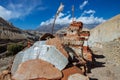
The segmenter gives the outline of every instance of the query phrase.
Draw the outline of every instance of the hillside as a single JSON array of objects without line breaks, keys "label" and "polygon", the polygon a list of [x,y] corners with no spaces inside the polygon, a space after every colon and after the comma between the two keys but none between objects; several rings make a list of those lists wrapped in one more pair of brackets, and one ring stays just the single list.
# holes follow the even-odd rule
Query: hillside
[{"label": "hillside", "polygon": [[19,29],[15,27],[10,23],[6,21],[2,18],[0,18],[0,39],[9,39],[13,40],[16,39],[26,39],[26,38],[23,33],[22,30]]},{"label": "hillside", "polygon": [[0,57],[4,55],[6,55],[8,45],[11,44],[16,43],[20,43],[25,46],[26,46],[28,40],[31,40],[32,42],[38,40],[41,35],[42,34],[36,31],[32,31],[28,30],[24,31],[26,30],[22,30],[16,27],[7,21],[0,17]]},{"label": "hillside", "polygon": [[101,24],[97,26],[93,29],[92,29],[90,33],[91,33],[89,40],[89,45],[94,44],[92,43],[100,42],[100,43],[104,42],[108,42],[120,37],[120,14],[116,16]]},{"label": "hillside", "polygon": [[32,31],[28,30],[22,30],[16,27],[7,21],[0,17],[0,40],[2,41],[6,40],[4,41],[9,40],[16,41],[17,40],[18,41],[30,39],[31,40],[38,40],[39,36],[41,36],[41,33],[37,31],[31,30]]}]

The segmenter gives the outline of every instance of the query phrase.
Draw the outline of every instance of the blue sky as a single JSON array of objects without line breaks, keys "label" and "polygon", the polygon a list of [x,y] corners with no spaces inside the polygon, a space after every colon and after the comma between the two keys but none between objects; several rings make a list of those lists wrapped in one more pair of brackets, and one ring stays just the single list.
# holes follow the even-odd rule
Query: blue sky
[{"label": "blue sky", "polygon": [[73,4],[75,7],[75,20],[77,21],[81,21],[86,24],[102,23],[103,22],[116,15],[120,14],[120,0],[0,0],[0,16],[9,21],[14,25],[22,29],[35,29],[40,26],[43,25],[47,25],[51,23],[53,23],[53,19],[56,12],[61,2],[63,3],[64,7],[63,11],[60,13],[56,21],[56,24],[63,24],[70,23],[72,19],[71,12],[71,8]]}]

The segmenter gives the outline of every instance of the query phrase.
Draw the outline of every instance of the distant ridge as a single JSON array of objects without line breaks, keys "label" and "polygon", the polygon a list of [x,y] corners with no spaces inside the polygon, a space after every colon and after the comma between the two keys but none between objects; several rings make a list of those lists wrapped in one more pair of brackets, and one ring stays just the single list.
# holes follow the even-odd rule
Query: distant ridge
[{"label": "distant ridge", "polygon": [[94,44],[92,43],[98,42],[102,43],[103,42],[107,42],[111,41],[120,37],[120,14],[118,15],[113,17],[107,21],[97,26],[90,31],[91,34],[89,40],[89,45]]},{"label": "distant ridge", "polygon": [[[42,25],[35,30],[42,32],[47,32],[51,33],[52,29],[52,24],[47,24],[49,25]],[[56,32],[64,28],[69,26],[69,24],[64,24],[60,23],[62,24],[55,24],[54,31],[55,32]],[[91,29],[98,25],[99,24],[84,24],[84,26],[83,24],[84,28]]]}]

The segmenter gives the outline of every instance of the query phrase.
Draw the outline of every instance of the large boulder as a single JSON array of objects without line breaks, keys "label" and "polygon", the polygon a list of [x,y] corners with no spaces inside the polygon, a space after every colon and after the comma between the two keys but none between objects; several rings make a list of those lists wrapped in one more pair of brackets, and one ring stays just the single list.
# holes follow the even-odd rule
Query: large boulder
[{"label": "large boulder", "polygon": [[46,45],[44,41],[36,41],[38,42],[34,43],[34,45],[27,49],[18,53],[15,58],[13,63],[11,71],[14,76],[15,73],[18,69],[20,64],[21,64],[26,61],[37,59],[40,59],[48,62],[55,66],[57,69],[62,70],[65,68],[68,63],[68,59],[57,49],[56,48],[55,46],[50,45]]},{"label": "large boulder", "polygon": [[20,64],[17,70],[13,76],[13,79],[18,80],[24,80],[35,79],[39,78],[52,79],[59,79],[63,76],[62,75],[61,71],[56,68],[51,64],[45,61],[38,59],[34,59],[36,60],[31,60],[24,62]]}]

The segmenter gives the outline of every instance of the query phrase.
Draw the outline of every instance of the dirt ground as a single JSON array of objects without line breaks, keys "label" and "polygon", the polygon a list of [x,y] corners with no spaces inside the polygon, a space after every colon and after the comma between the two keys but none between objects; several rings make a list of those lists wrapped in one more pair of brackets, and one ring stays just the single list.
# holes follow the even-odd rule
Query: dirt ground
[{"label": "dirt ground", "polygon": [[88,76],[91,77],[91,80],[120,80],[119,77],[120,79],[120,39],[119,41],[115,41],[104,43],[102,48],[91,48],[94,54],[95,60],[95,62],[92,69],[91,68],[91,73],[88,73]]}]

